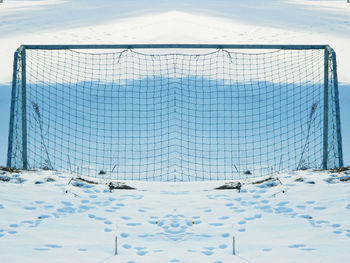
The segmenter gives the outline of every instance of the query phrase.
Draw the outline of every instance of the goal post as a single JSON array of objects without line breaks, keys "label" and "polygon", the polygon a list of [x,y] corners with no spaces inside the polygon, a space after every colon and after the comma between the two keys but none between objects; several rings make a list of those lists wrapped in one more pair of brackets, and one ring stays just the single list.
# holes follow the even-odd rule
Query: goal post
[{"label": "goal post", "polygon": [[325,169],[342,167],[343,163],[336,56],[332,48],[326,45],[236,45],[148,44],[144,45],[23,45],[15,52],[14,62],[7,165],[12,168],[27,169],[38,168],[64,171],[94,177],[123,180],[188,181],[199,180],[225,180],[242,179],[307,168]]}]

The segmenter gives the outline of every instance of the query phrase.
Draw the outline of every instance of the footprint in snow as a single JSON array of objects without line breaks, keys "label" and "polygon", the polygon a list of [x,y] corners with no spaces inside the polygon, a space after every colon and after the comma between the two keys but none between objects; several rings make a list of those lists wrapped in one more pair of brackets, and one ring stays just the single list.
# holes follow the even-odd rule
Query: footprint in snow
[{"label": "footprint in snow", "polygon": [[310,204],[314,204],[316,202],[314,201],[307,201],[304,203]]},{"label": "footprint in snow", "polygon": [[289,245],[288,248],[303,248],[307,246],[304,244],[292,244],[294,245]]},{"label": "footprint in snow", "polygon": [[74,205],[70,202],[65,201],[61,201],[61,203],[65,206],[69,206],[70,207]]},{"label": "footprint in snow", "polygon": [[79,208],[78,211],[80,213],[82,213],[94,208],[96,207],[93,206],[82,205],[77,208]]},{"label": "footprint in snow", "polygon": [[293,209],[283,206],[278,206],[280,207],[274,208],[274,212],[277,214],[285,213],[289,213],[293,212]]},{"label": "footprint in snow", "polygon": [[325,220],[324,220],[320,220],[315,222],[318,224],[326,224],[330,222]]},{"label": "footprint in snow", "polygon": [[126,249],[130,249],[132,246],[128,244],[124,244],[122,247]]},{"label": "footprint in snow", "polygon": [[48,251],[51,249],[47,248],[34,248],[34,250],[39,251]]},{"label": "footprint in snow", "polygon": [[77,209],[70,206],[63,206],[65,207],[58,208],[56,211],[60,213],[71,213],[71,214],[75,213],[76,210]]},{"label": "footprint in snow", "polygon": [[29,206],[22,207],[26,210],[36,210],[36,207],[30,206]]},{"label": "footprint in snow", "polygon": [[332,224],[331,227],[334,228],[338,228],[342,226],[339,224]]},{"label": "footprint in snow", "polygon": [[149,252],[145,251],[141,250],[143,251],[137,251],[136,254],[140,255],[138,256],[143,256],[147,254]]},{"label": "footprint in snow", "polygon": [[259,205],[261,206],[256,206],[256,208],[261,210],[262,211],[266,213],[272,213],[272,207],[269,205]]},{"label": "footprint in snow", "polygon": [[307,219],[312,219],[312,216],[308,215],[301,215],[298,217],[302,218]]},{"label": "footprint in snow", "polygon": [[315,207],[312,209],[317,210],[324,210],[328,208],[324,206],[319,206],[321,207]]},{"label": "footprint in snow", "polygon": [[62,246],[61,245],[51,244],[46,244],[43,246],[51,248],[62,248]]},{"label": "footprint in snow", "polygon": [[208,225],[213,226],[222,226],[225,224],[221,223],[208,223]]},{"label": "footprint in snow", "polygon": [[269,249],[265,248],[266,249],[262,249],[262,251],[267,252],[273,251],[271,250],[273,249]]},{"label": "footprint in snow", "polygon": [[227,245],[226,244],[223,244],[219,245],[220,250],[221,249],[223,249],[227,248]]},{"label": "footprint in snow", "polygon": [[132,226],[139,226],[143,224],[139,223],[128,223],[125,225]]},{"label": "footprint in snow", "polygon": [[96,215],[92,214],[88,214],[88,217],[91,218],[96,218]]},{"label": "footprint in snow", "polygon": [[214,251],[206,250],[208,251],[202,251],[203,254],[207,256],[212,256],[210,255],[214,254]]}]

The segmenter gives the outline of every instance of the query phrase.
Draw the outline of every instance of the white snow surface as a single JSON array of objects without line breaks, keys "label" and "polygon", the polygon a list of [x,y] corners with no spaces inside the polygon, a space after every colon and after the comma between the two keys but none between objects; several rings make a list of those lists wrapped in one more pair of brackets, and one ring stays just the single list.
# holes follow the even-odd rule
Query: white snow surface
[{"label": "white snow surface", "polygon": [[[350,207],[349,174],[341,173],[306,171],[278,175],[278,179],[259,184],[242,181],[242,191],[232,190],[213,190],[226,182],[161,183],[153,182],[124,182],[137,190],[108,190],[107,181],[101,181],[97,184],[88,184],[75,179],[71,181],[72,175],[46,171],[11,173],[0,171],[0,263],[17,262],[151,262],[263,262],[350,262]],[[6,159],[8,124],[12,71],[13,53],[21,44],[91,44],[184,43],[247,44],[330,44],[337,53],[340,88],[342,125],[345,164],[349,164],[350,140],[347,135],[350,130],[348,116],[350,97],[350,5],[344,0],[222,0],[218,1],[200,0],[102,0],[98,1],[86,0],[5,0],[0,5],[0,155],[0,164],[5,165]],[[236,239],[236,255],[232,255],[232,236]],[[114,255],[115,235],[118,240],[118,255]]]},{"label": "white snow surface", "polygon": [[[87,183],[69,175],[50,171],[14,173],[2,172],[0,184],[0,262],[163,262],[309,262],[349,262],[350,258],[348,251],[350,240],[350,173],[345,172],[341,173],[302,171],[276,175],[273,179],[259,183],[259,179],[242,182],[241,190],[214,190],[224,183],[219,181],[182,183],[136,182],[122,182],[137,189],[133,190],[109,190],[108,181],[101,181],[96,184]],[[234,235],[236,255],[232,255]],[[115,255],[115,236],[117,236],[117,255]]]}]

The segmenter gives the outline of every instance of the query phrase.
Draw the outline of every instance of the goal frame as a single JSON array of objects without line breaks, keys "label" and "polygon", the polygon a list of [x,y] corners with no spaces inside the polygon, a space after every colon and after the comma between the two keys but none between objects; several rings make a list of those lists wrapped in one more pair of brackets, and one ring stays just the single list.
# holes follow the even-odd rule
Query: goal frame
[{"label": "goal frame", "polygon": [[[336,53],[329,45],[270,45],[220,44],[119,44],[117,45],[23,45],[18,48],[14,54],[12,89],[8,143],[7,166],[15,168],[28,169],[27,129],[26,94],[27,87],[26,78],[26,50],[34,49],[49,50],[57,50],[72,49],[76,50],[97,49],[241,49],[245,50],[254,49],[267,49],[290,50],[311,50],[313,49],[324,50],[324,93],[323,126],[323,152],[322,169],[334,168],[329,165],[328,160],[329,148],[328,133],[329,129],[328,124],[329,111],[328,107],[329,103],[329,88],[330,76],[332,79],[332,85],[334,89],[336,133],[337,135],[338,167],[343,167],[343,157],[339,100],[338,81],[337,76]],[[17,74],[19,67],[21,67],[21,95],[22,104],[21,115],[21,124],[22,128],[21,135],[21,155],[22,163],[21,167],[15,167],[12,161],[14,134],[15,100],[16,96]],[[332,69],[330,73],[329,69],[331,65]]]}]

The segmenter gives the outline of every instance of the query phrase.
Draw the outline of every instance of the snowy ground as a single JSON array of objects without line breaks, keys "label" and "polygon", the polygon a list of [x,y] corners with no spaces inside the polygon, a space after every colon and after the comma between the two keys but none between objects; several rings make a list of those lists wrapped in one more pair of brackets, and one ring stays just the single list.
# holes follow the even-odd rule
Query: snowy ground
[{"label": "snowy ground", "polygon": [[[127,182],[138,190],[116,190],[109,192],[106,182],[97,185],[83,184],[77,188],[78,181],[69,182],[71,175],[50,172],[10,173],[2,172],[0,184],[0,262],[219,262],[349,262],[350,228],[350,196],[348,174],[306,171],[278,176],[281,182],[277,180],[263,184],[244,184],[240,193],[236,190],[212,190],[224,182],[178,183],[157,183]],[[29,1],[5,0],[0,6],[0,165],[6,165],[7,138],[13,55],[16,48],[22,44],[133,43],[170,43],[329,44],[337,51],[340,88],[345,165],[350,163],[349,115],[350,95],[350,5],[344,0],[324,1],[312,0],[223,0],[219,1],[197,0],[140,1],[44,0]],[[114,240],[116,234],[118,238],[118,255],[114,257]],[[236,256],[232,255],[232,235],[236,238]],[[49,177],[55,181],[46,182]]]},{"label": "snowy ground", "polygon": [[[224,182],[174,183],[125,182],[137,190],[109,190],[107,183],[91,184],[78,180],[67,174],[39,171],[41,172],[11,173],[3,172],[0,176],[0,262],[166,262],[349,262],[350,258],[348,251],[350,240],[350,173],[312,172],[308,171],[284,174],[263,183],[243,182],[241,190],[213,190]],[[232,255],[232,238],[234,234],[236,242],[236,256]],[[115,235],[118,239],[118,255],[114,255]]]}]

